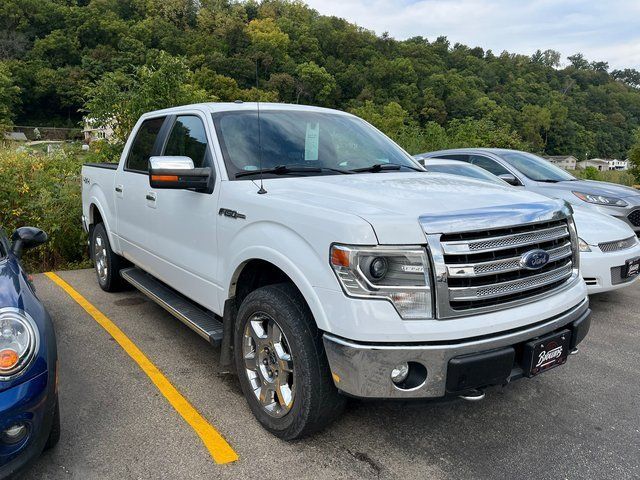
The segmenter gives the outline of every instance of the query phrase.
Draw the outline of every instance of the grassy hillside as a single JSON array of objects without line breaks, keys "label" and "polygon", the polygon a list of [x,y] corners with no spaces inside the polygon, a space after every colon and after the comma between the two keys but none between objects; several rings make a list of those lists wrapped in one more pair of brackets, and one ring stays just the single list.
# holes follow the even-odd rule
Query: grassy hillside
[{"label": "grassy hillside", "polygon": [[[132,112],[139,108],[195,99],[251,100],[255,99],[318,104],[357,112],[406,145],[412,152],[452,145],[514,146],[551,154],[572,154],[576,156],[625,157],[632,143],[633,130],[640,124],[640,75],[636,70],[610,71],[605,62],[590,62],[577,53],[565,60],[553,51],[538,52],[531,57],[450,43],[446,38],[417,37],[402,41],[378,35],[337,18],[322,16],[299,1],[270,0],[240,2],[221,0],[3,0],[0,7],[0,123],[41,124],[78,124],[87,105],[101,115],[100,93],[117,92],[115,107]],[[180,79],[181,92],[163,91],[162,84],[154,84],[155,72],[164,65],[173,65],[164,78]],[[134,78],[150,78],[149,88],[136,90]],[[135,90],[135,106],[126,93]]]}]

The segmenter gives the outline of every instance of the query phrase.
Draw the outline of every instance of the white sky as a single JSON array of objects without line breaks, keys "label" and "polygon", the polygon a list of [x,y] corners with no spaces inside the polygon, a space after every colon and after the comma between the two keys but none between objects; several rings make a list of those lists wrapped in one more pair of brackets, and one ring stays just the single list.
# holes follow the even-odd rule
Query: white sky
[{"label": "white sky", "polygon": [[611,68],[640,68],[640,0],[484,0],[306,0],[307,4],[322,14],[340,17],[380,34],[386,31],[395,38],[402,39],[420,35],[432,40],[441,35],[447,36],[452,44],[459,42],[472,47],[479,46],[498,54],[505,50],[515,53],[531,54],[536,50],[554,49],[561,52],[564,64],[568,55],[580,52],[590,61],[608,61]]}]

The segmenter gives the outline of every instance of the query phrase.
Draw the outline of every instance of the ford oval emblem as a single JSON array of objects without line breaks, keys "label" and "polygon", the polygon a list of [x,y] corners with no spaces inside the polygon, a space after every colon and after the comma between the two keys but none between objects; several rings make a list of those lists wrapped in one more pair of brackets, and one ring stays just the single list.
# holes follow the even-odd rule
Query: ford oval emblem
[{"label": "ford oval emblem", "polygon": [[548,263],[550,258],[548,253],[544,250],[540,249],[536,249],[527,252],[522,255],[519,262],[521,267],[528,270],[537,270],[542,268]]}]

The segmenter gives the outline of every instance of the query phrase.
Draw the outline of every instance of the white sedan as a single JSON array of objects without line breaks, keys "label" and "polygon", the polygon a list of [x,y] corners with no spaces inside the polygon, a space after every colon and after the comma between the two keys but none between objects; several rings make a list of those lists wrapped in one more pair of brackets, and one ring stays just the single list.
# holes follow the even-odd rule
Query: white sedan
[{"label": "white sedan", "polygon": [[[587,285],[589,294],[604,292],[628,286],[638,280],[640,264],[640,243],[634,231],[625,223],[610,216],[579,206],[574,206],[574,217],[580,241],[580,263],[581,273]],[[511,188],[508,184],[496,176],[481,168],[461,161],[440,159],[419,160],[429,171],[470,177],[501,184]]]}]

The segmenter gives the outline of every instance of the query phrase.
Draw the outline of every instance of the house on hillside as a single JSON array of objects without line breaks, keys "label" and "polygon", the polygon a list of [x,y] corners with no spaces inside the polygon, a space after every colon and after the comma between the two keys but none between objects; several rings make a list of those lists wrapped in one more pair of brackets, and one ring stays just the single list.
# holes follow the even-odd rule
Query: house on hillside
[{"label": "house on hillside", "polygon": [[587,167],[591,167],[595,168],[600,171],[609,171],[609,164],[608,160],[596,158],[590,159],[577,162],[577,169],[586,169]]},{"label": "house on hillside", "polygon": [[112,139],[114,132],[112,126],[98,126],[92,118],[84,117],[84,123],[83,134],[85,143],[89,144],[94,141],[99,140],[104,140],[108,141]]},{"label": "house on hillside", "polygon": [[546,156],[545,158],[552,163],[557,166],[566,170],[575,170],[578,159],[571,155],[558,155],[556,156]]},{"label": "house on hillside", "polygon": [[628,170],[629,166],[628,164],[628,160],[610,159],[608,160],[609,164],[609,170],[619,170],[623,171]]}]

